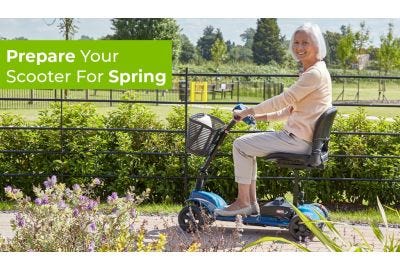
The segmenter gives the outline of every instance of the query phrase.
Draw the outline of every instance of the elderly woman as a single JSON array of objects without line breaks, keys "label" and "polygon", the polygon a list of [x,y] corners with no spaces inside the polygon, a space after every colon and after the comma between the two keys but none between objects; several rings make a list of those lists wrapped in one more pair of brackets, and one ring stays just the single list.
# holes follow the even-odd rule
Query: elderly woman
[{"label": "elderly woman", "polygon": [[238,194],[236,200],[224,209],[217,209],[214,214],[224,216],[259,214],[259,207],[256,197],[256,188],[257,168],[256,157],[262,157],[274,152],[282,152],[306,154],[311,152],[311,146],[313,130],[317,120],[322,113],[332,106],[332,91],[331,78],[323,59],[326,55],[326,45],[320,29],[317,25],[307,23],[296,29],[291,38],[290,45],[290,51],[294,59],[302,64],[302,71],[297,81],[288,89],[281,94],[264,101],[256,106],[239,111],[234,111],[234,119],[239,121],[249,115],[253,115],[257,121],[268,121],[287,120],[282,131],[247,134],[236,139],[233,144],[233,156],[235,172],[235,180],[238,184]]}]

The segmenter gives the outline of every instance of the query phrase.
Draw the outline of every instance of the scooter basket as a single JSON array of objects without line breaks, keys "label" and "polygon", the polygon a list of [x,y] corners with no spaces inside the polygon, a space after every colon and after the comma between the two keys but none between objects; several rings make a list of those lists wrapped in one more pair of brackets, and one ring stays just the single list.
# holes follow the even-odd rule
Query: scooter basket
[{"label": "scooter basket", "polygon": [[186,147],[188,152],[200,156],[208,156],[211,151],[215,145],[215,142],[221,130],[225,125],[221,120],[214,116],[202,113],[197,114],[193,115],[189,118],[189,124],[187,136],[187,140]]}]

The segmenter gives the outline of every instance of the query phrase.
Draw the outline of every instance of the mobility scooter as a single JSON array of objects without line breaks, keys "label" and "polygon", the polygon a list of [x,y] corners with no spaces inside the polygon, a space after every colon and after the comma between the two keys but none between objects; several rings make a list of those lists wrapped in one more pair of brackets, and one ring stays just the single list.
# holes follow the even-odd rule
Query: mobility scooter
[{"label": "mobility scooter", "polygon": [[[217,117],[201,113],[190,116],[186,146],[189,153],[206,157],[202,167],[200,168],[195,187],[186,201],[186,206],[179,212],[178,219],[180,227],[187,232],[191,232],[202,229],[206,224],[210,224],[216,220],[234,222],[236,221],[236,216],[220,216],[214,214],[214,210],[223,208],[228,205],[223,198],[212,192],[204,191],[203,187],[208,175],[208,169],[217,152],[219,147],[237,120],[232,119],[227,125]],[[316,222],[321,229],[324,224],[321,219],[328,219],[328,211],[324,206],[318,203],[304,204],[304,193],[299,191],[299,177],[298,170],[304,169],[323,168],[328,158],[328,146],[330,131],[336,112],[336,108],[331,107],[321,115],[316,124],[313,136],[312,151],[310,155],[287,153],[273,153],[264,158],[277,162],[278,166],[294,169],[293,205],[311,220]],[[243,216],[242,221],[247,225],[278,227],[288,229],[295,240],[301,241],[307,238],[311,239],[313,235],[296,213],[291,205],[284,198],[280,197],[272,201],[260,205],[260,214]],[[255,120],[247,116],[243,121],[249,124]],[[239,104],[233,109],[244,109],[243,104]]]}]

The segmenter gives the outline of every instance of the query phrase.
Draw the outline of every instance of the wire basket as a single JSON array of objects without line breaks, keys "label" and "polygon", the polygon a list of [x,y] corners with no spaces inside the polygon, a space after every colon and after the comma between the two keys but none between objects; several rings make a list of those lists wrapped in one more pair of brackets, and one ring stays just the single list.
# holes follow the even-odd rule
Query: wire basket
[{"label": "wire basket", "polygon": [[189,123],[187,140],[186,147],[188,151],[193,154],[201,156],[208,156],[211,151],[215,145],[215,142],[221,130],[225,125],[220,119],[211,115],[206,114],[202,113],[197,114],[193,115],[189,118]]}]

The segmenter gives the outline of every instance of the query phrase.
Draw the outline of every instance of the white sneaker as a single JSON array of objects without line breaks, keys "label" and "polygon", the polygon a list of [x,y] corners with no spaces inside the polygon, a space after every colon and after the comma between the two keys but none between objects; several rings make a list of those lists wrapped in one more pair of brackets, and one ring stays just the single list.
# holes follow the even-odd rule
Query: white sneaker
[{"label": "white sneaker", "polygon": [[255,202],[250,205],[252,209],[252,215],[259,215],[260,213],[260,208],[258,203],[256,202]]}]

